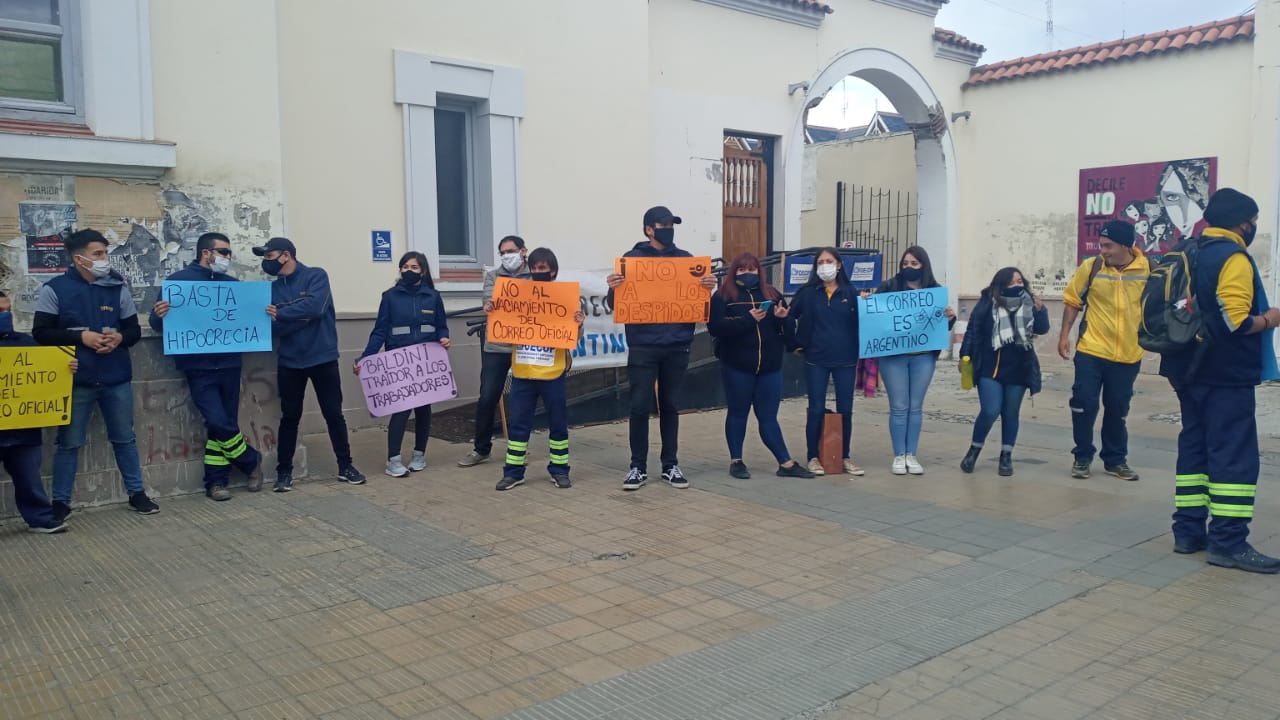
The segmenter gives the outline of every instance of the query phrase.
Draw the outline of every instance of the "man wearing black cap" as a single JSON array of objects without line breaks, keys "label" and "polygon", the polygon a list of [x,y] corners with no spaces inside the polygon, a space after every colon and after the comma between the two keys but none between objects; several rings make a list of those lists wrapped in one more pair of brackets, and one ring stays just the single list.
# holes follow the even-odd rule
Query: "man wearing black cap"
[{"label": "man wearing black cap", "polygon": [[1126,221],[1114,220],[1103,225],[1099,239],[1099,255],[1081,264],[1063,293],[1064,307],[1058,350],[1063,359],[1071,359],[1070,331],[1078,315],[1084,314],[1074,356],[1075,379],[1070,400],[1074,441],[1071,477],[1081,479],[1089,477],[1094,453],[1094,425],[1100,408],[1099,395],[1104,412],[1101,433],[1101,455],[1105,472],[1130,482],[1140,478],[1127,464],[1127,414],[1144,351],[1137,343],[1137,330],[1141,315],[1141,296],[1150,272],[1149,261],[1135,245],[1134,227]]},{"label": "man wearing black cap", "polygon": [[1280,572],[1280,560],[1260,553],[1247,542],[1260,466],[1257,433],[1255,385],[1278,376],[1270,331],[1280,325],[1280,309],[1269,307],[1259,271],[1247,250],[1257,230],[1258,206],[1251,197],[1226,187],[1211,197],[1203,215],[1210,226],[1200,236],[1192,270],[1192,291],[1202,311],[1202,341],[1194,352],[1200,356],[1176,369],[1162,364],[1161,372],[1170,378],[1181,404],[1182,429],[1178,438],[1175,507],[1172,526],[1175,553],[1190,554],[1206,548],[1208,564],[1267,574]]},{"label": "man wearing black cap", "polygon": [[[625,329],[628,348],[628,378],[631,390],[630,405],[630,468],[622,489],[629,491],[638,490],[647,480],[647,462],[650,410],[655,380],[658,386],[659,421],[661,440],[662,479],[675,488],[685,489],[690,485],[677,464],[679,393],[688,364],[695,323],[671,324],[626,324]],[[683,221],[664,206],[655,206],[644,213],[643,231],[647,241],[638,243],[622,257],[690,257],[691,253],[674,246],[674,226]],[[624,280],[621,274],[608,275],[609,302],[612,307],[614,291]],[[701,279],[702,286],[712,291],[716,285],[715,277],[708,275]]]},{"label": "man wearing black cap", "polygon": [[342,410],[341,376],[338,367],[338,349],[335,311],[327,273],[322,269],[305,266],[296,259],[296,247],[286,237],[272,238],[263,246],[253,248],[254,254],[263,258],[262,268],[265,273],[277,278],[272,285],[272,304],[267,307],[278,342],[278,382],[282,415],[278,435],[277,478],[273,488],[274,492],[288,492],[293,487],[292,466],[307,381],[312,382],[337,460],[339,478],[351,484],[363,484],[366,478],[352,464],[348,432]]}]

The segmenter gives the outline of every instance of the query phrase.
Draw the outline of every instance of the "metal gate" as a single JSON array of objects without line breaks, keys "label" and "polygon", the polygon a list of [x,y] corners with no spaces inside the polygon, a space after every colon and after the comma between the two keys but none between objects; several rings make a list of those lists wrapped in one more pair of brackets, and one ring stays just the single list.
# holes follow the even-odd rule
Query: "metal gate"
[{"label": "metal gate", "polygon": [[908,247],[918,243],[918,209],[916,196],[910,192],[861,185],[853,186],[842,181],[837,183],[836,226],[836,243],[838,247],[871,250],[884,255],[883,269],[886,277],[897,271],[899,255]]}]

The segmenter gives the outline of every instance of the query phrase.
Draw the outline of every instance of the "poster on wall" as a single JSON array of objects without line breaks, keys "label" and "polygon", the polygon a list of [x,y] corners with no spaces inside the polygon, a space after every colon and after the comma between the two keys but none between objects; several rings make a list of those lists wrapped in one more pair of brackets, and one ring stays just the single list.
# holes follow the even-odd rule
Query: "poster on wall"
[{"label": "poster on wall", "polygon": [[1217,188],[1217,157],[1210,157],[1080,170],[1079,190],[1077,262],[1098,253],[1098,237],[1103,225],[1110,220],[1121,219],[1133,224],[1136,238],[1134,245],[1148,255],[1159,255],[1169,251],[1181,238],[1192,236],[1204,228],[1203,213],[1209,197]]},{"label": "poster on wall", "polygon": [[76,203],[54,202],[19,202],[19,218],[20,232],[25,236],[26,248],[27,274],[36,276],[61,274],[66,271],[68,264],[63,241],[73,230],[76,220]]}]

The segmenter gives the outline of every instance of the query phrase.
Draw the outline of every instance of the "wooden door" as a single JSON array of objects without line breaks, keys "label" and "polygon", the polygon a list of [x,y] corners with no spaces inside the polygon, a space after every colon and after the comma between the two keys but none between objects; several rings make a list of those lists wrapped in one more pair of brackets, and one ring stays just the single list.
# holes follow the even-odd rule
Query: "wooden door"
[{"label": "wooden door", "polygon": [[768,224],[768,169],[761,155],[726,145],[724,151],[723,174],[723,207],[722,256],[727,263],[743,252],[749,252],[760,258],[767,254]]}]

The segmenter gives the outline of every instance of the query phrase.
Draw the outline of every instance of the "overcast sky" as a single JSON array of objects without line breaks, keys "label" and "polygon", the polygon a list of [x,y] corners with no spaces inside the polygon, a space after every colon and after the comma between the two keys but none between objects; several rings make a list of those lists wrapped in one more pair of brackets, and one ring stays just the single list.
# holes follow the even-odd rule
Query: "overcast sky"
[{"label": "overcast sky", "polygon": [[[951,0],[937,16],[936,25],[955,31],[986,46],[987,51],[980,60],[982,64],[1193,25],[1234,16],[1253,9],[1251,0],[1058,0],[1054,2],[1054,33],[1051,43],[1046,31],[1046,9],[1044,0]],[[839,87],[830,92],[822,104],[809,113],[812,124],[842,127],[862,125],[876,108],[891,109],[886,100],[870,86],[858,80],[849,80],[843,93]]]}]

